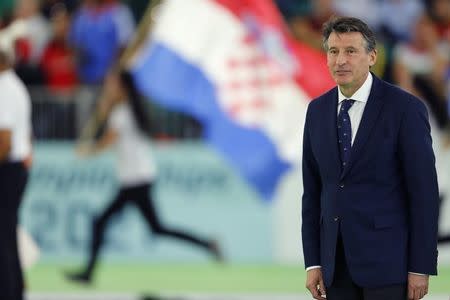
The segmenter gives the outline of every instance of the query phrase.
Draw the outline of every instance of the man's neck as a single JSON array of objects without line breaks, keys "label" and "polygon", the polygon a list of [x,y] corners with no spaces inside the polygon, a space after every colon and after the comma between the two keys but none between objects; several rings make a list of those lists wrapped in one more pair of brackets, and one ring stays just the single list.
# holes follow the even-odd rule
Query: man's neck
[{"label": "man's neck", "polygon": [[351,96],[355,93],[357,89],[352,88],[354,87],[349,87],[339,86],[339,88],[342,94],[347,98],[351,98]]},{"label": "man's neck", "polygon": [[339,86],[339,89],[343,95],[347,98],[351,98],[363,85],[367,79],[368,77],[368,73],[361,82],[353,84],[354,85],[343,85]]}]

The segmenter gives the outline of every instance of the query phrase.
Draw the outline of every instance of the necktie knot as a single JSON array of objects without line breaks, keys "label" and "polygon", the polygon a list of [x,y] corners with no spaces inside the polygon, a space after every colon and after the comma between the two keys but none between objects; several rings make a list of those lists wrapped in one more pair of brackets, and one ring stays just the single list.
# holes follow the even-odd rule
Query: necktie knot
[{"label": "necktie knot", "polygon": [[341,107],[341,112],[348,112],[348,111],[352,106],[354,104],[355,100],[350,99],[346,99],[342,102]]}]

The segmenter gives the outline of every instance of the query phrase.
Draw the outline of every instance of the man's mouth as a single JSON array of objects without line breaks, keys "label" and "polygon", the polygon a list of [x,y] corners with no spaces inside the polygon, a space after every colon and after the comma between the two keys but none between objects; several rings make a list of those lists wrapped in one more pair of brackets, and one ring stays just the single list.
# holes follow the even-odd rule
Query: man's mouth
[{"label": "man's mouth", "polygon": [[350,71],[346,70],[338,70],[334,72],[338,75],[342,75],[350,73]]}]

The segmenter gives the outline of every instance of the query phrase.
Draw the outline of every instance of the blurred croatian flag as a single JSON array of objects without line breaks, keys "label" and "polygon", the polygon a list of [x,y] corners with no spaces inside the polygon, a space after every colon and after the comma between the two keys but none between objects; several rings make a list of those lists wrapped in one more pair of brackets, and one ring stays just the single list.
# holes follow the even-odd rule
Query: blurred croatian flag
[{"label": "blurred croatian flag", "polygon": [[327,72],[324,55],[292,40],[274,3],[268,0],[166,0],[158,10],[155,26],[147,41],[138,51],[131,68],[138,88],[152,99],[169,108],[190,114],[203,124],[205,139],[266,199],[271,199],[280,178],[289,168],[299,167],[304,117],[308,101],[334,85]]}]

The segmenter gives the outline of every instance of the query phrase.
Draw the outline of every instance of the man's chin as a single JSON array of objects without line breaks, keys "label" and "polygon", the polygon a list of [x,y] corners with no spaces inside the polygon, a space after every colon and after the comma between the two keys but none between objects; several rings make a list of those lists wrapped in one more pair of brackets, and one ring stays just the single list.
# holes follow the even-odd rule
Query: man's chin
[{"label": "man's chin", "polygon": [[341,86],[345,86],[351,83],[351,80],[347,78],[337,77],[335,77],[335,81],[337,85]]}]

